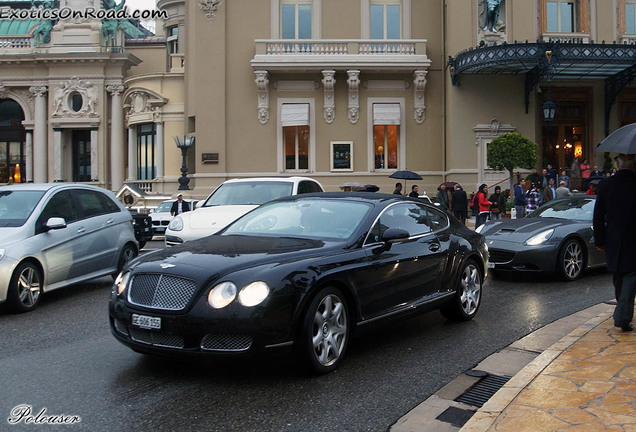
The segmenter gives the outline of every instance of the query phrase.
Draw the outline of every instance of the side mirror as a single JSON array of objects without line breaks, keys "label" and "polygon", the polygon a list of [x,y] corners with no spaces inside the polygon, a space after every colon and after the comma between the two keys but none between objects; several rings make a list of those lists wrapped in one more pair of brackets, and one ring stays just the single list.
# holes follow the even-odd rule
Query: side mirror
[{"label": "side mirror", "polygon": [[56,217],[51,217],[53,218],[49,218],[45,224],[45,231],[55,230],[60,229],[66,228],[67,225],[64,218]]},{"label": "side mirror", "polygon": [[385,243],[394,243],[401,240],[408,239],[410,235],[408,231],[400,228],[388,228],[383,234],[381,240]]}]

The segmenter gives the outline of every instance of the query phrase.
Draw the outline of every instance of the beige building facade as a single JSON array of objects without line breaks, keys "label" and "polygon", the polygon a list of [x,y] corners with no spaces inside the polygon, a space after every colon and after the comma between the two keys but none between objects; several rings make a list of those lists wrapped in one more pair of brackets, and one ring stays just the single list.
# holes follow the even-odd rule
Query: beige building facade
[{"label": "beige building facade", "polygon": [[[48,42],[35,44],[37,22],[22,37],[22,46],[14,41],[0,51],[0,103],[13,100],[22,109],[24,137],[20,145],[21,178],[15,179],[15,146],[4,140],[7,181],[91,181],[130,197],[134,205],[150,207],[177,192],[183,157],[173,138],[194,137],[196,142],[186,155],[190,189],[185,194],[200,199],[228,178],[281,175],[305,175],[318,179],[328,191],[348,182],[378,185],[381,192],[393,192],[395,171],[411,170],[424,178],[407,182],[407,193],[414,182],[433,196],[440,182],[456,181],[472,192],[480,182],[492,185],[505,180],[509,174],[492,170],[487,163],[487,146],[498,134],[515,131],[540,144],[538,169],[550,164],[556,169],[569,169],[575,156],[602,167],[605,156],[592,151],[608,132],[636,120],[636,91],[630,86],[636,71],[636,2],[629,0],[199,0],[158,0],[156,7],[166,15],[156,23],[156,35],[117,33],[120,43],[104,42],[103,22],[57,22]],[[556,104],[555,117],[545,121],[542,108],[548,99]],[[496,9],[496,23],[486,23],[489,6]],[[90,163],[77,163],[88,151]],[[5,40],[19,37],[3,31]],[[16,133],[7,126],[3,134]]]}]

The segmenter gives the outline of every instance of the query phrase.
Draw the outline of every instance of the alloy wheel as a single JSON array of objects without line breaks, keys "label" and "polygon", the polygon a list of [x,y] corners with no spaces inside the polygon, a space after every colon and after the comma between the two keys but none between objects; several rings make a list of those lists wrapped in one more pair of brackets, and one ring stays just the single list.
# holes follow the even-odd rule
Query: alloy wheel
[{"label": "alloy wheel", "polygon": [[27,266],[20,273],[17,281],[18,297],[24,307],[29,309],[35,306],[38,302],[41,291],[41,283],[40,276],[37,270],[31,266]]},{"label": "alloy wheel", "polygon": [[340,298],[333,294],[329,294],[323,298],[318,306],[314,315],[312,330],[312,335],[313,353],[320,364],[324,366],[330,366],[341,357],[346,342],[347,334],[347,324],[346,307]]},{"label": "alloy wheel", "polygon": [[565,251],[563,257],[563,269],[566,276],[570,279],[576,279],[582,271],[583,261],[583,252],[581,247],[578,242],[573,241],[566,245]]},{"label": "alloy wheel", "polygon": [[462,275],[461,282],[461,291],[462,289],[460,300],[462,309],[467,316],[470,316],[474,314],[479,306],[481,295],[481,275],[475,265],[471,263],[472,264],[467,265]]}]

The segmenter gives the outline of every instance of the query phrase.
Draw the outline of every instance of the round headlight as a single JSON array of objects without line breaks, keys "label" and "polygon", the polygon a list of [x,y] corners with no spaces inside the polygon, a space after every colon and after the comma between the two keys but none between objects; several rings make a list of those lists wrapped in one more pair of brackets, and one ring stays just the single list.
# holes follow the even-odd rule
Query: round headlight
[{"label": "round headlight", "polygon": [[255,306],[263,302],[268,295],[270,291],[269,287],[266,283],[261,281],[257,281],[250,284],[246,286],[240,291],[239,296],[239,302],[244,306],[248,307]]},{"label": "round headlight", "polygon": [[231,282],[222,282],[214,287],[210,292],[208,296],[208,302],[213,308],[218,309],[223,308],[232,302],[236,297],[237,289],[235,285]]},{"label": "round headlight", "polygon": [[115,284],[117,292],[117,295],[121,295],[126,288],[130,278],[130,273],[131,272],[127,271],[119,274],[115,280]]},{"label": "round headlight", "polygon": [[168,227],[171,230],[175,231],[179,231],[183,230],[183,219],[179,216],[175,216],[169,224]]}]

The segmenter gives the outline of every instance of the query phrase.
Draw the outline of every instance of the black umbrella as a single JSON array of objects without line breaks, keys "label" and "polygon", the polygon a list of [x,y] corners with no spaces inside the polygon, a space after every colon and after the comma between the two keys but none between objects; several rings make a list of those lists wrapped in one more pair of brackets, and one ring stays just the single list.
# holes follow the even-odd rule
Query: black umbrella
[{"label": "black umbrella", "polygon": [[376,185],[368,184],[370,185],[365,185],[365,190],[369,192],[375,192],[379,191],[380,188]]},{"label": "black umbrella", "polygon": [[616,130],[609,135],[596,147],[595,152],[609,152],[625,154],[636,154],[636,123],[631,123]]},{"label": "black umbrella", "polygon": [[[412,171],[404,170],[400,170],[402,171],[396,171],[388,177],[393,178],[407,180],[422,180],[423,178],[418,174]],[[404,189],[406,192],[406,183],[405,181]]]}]

